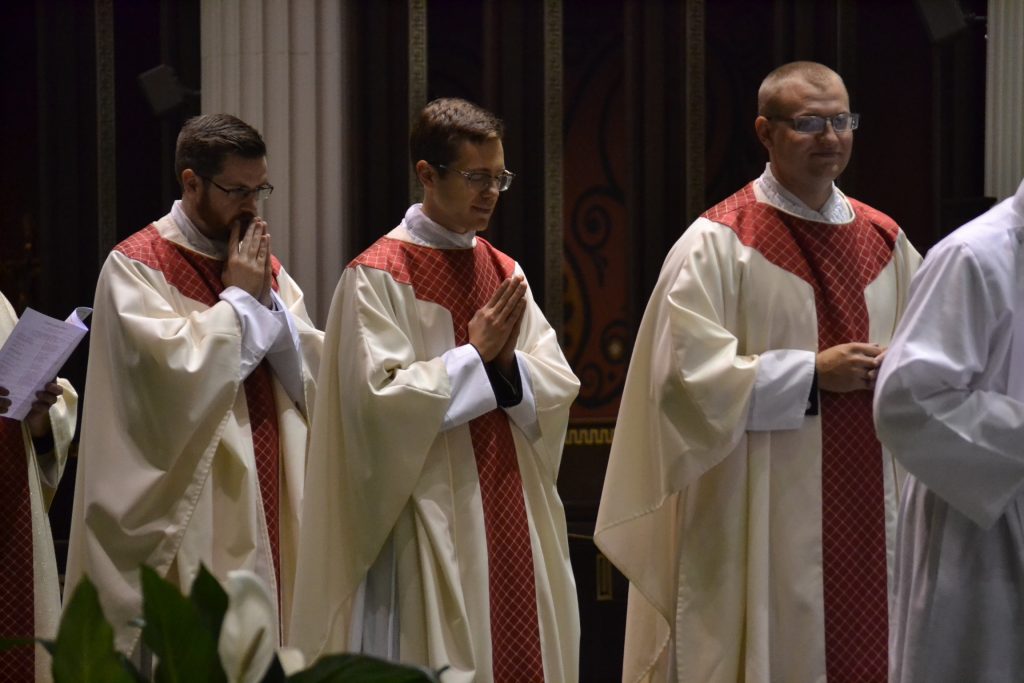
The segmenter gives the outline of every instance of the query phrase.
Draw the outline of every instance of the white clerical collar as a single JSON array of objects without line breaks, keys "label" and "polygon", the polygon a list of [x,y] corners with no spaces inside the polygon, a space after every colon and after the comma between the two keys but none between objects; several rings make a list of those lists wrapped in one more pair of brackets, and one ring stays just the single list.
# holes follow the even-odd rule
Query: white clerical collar
[{"label": "white clerical collar", "polygon": [[170,215],[175,225],[186,241],[186,246],[200,253],[213,256],[221,260],[227,260],[227,243],[213,240],[201,233],[188,217],[182,206],[180,198],[173,203]]},{"label": "white clerical collar", "polygon": [[409,207],[402,222],[411,241],[422,246],[443,249],[470,249],[475,247],[475,232],[458,233],[446,228],[429,218],[422,210],[422,204],[418,203]]},{"label": "white clerical collar", "polygon": [[845,224],[853,220],[854,213],[845,196],[833,183],[830,196],[821,209],[817,211],[809,207],[779,182],[774,176],[768,163],[763,174],[754,182],[755,194],[758,200],[769,204],[780,210],[798,217],[815,222],[835,224]]}]

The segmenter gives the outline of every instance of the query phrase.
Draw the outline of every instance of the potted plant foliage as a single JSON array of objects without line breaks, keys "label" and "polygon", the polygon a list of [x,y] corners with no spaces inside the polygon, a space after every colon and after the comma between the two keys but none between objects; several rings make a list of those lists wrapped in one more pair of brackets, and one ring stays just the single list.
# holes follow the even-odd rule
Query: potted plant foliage
[{"label": "potted plant foliage", "polygon": [[[298,650],[277,648],[272,637],[275,614],[271,596],[262,581],[253,573],[245,571],[231,572],[224,587],[202,566],[187,598],[150,568],[142,566],[143,614],[138,623],[142,630],[142,640],[156,658],[152,679],[158,683],[359,683],[440,683],[439,674],[420,667],[401,665],[362,655],[338,654],[322,657],[307,669]],[[103,614],[95,587],[87,578],[79,584],[65,606],[55,641],[38,639],[51,655],[54,683],[140,683],[146,680],[123,654],[115,650],[113,629]],[[0,649],[33,646],[34,638],[0,640]]]}]

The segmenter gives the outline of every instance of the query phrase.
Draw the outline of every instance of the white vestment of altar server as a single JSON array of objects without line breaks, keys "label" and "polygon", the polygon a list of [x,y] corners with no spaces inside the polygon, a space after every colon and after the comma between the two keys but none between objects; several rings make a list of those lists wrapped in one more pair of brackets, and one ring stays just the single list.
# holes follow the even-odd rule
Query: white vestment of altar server
[{"label": "white vestment of altar server", "polygon": [[[222,582],[230,570],[247,569],[262,577],[272,595],[279,595],[284,625],[291,602],[308,429],[305,407],[313,407],[322,335],[308,319],[301,290],[281,267],[274,300],[288,312],[297,347],[286,342],[284,351],[297,367],[293,377],[279,377],[276,367],[271,379],[279,439],[279,525],[281,577],[276,577],[260,489],[242,369],[252,350],[246,328],[253,321],[241,318],[225,295],[212,306],[196,298],[199,270],[178,266],[167,272],[145,261],[157,252],[170,259],[180,253],[197,262],[218,262],[209,269],[218,283],[225,248],[203,239],[176,202],[173,212],[119,245],[107,258],[97,283],[66,584],[68,592],[86,575],[96,584],[105,614],[115,628],[116,648],[128,654],[135,648],[141,630],[127,623],[142,614],[139,565],[147,564],[187,594],[201,562]],[[280,643],[281,633],[267,634]]]},{"label": "white vestment of altar server", "polygon": [[[744,244],[730,227],[700,217],[687,229],[668,254],[639,328],[623,394],[596,526],[595,543],[630,581],[623,681],[735,682],[825,681],[825,661],[822,550],[821,417],[806,415],[819,341],[815,297],[811,285]],[[902,312],[911,276],[920,257],[900,230],[889,262],[865,289],[870,342],[886,345]],[[837,189],[820,214],[781,194],[769,171],[752,185],[756,201],[821,224],[821,229],[839,229],[854,216],[852,207]],[[883,453],[886,545],[891,560],[900,473]]]},{"label": "white vestment of altar server", "polygon": [[897,539],[895,609],[891,625],[890,680],[894,683],[995,683],[1024,680],[1024,182],[1014,196],[956,231],[933,247],[913,282],[908,309],[884,361],[876,389],[875,418],[880,438],[910,474],[904,491]]},{"label": "white vestment of altar server", "polygon": [[[22,422],[31,507],[35,613],[35,632],[22,634],[51,639],[56,637],[60,614],[60,592],[53,540],[47,511],[62,475],[77,420],[77,393],[66,380],[58,379],[64,393],[49,410],[54,446],[53,452],[46,454],[37,454],[26,424]],[[17,316],[7,299],[0,293],[0,346],[7,339],[17,322]],[[41,646],[36,646],[36,681],[51,681],[50,657]]]},{"label": "white vestment of altar server", "polygon": [[[308,660],[326,652],[364,651],[436,668],[451,667],[442,677],[448,683],[492,681],[487,549],[477,467],[467,419],[496,408],[495,399],[476,351],[470,345],[455,347],[452,315],[443,306],[418,298],[414,285],[398,282],[389,271],[354,263],[345,270],[336,289],[325,333],[326,352],[318,379],[319,397],[313,420],[304,505],[304,518],[290,643],[303,649]],[[547,680],[570,683],[578,678],[579,620],[576,592],[569,559],[565,518],[556,483],[570,406],[579,386],[560,349],[554,332],[529,293],[516,351],[525,396],[522,404],[507,409],[521,476],[532,550],[543,669]],[[457,236],[430,222],[415,205],[386,239],[432,247],[454,247]],[[407,230],[409,220],[433,226],[430,240],[418,239]],[[466,398],[481,386],[490,404]]]}]

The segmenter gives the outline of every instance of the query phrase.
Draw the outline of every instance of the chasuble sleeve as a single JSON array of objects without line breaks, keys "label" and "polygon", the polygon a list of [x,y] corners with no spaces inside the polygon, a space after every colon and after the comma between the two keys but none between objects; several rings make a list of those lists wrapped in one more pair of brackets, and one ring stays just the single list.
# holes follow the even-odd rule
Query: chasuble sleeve
[{"label": "chasuble sleeve", "polygon": [[233,308],[226,301],[210,306],[188,299],[166,281],[162,273],[116,252],[111,253],[98,281],[90,365],[102,368],[100,380],[113,395],[110,407],[128,439],[148,465],[165,472],[174,469],[180,457],[197,458],[215,443],[213,436],[231,408],[240,385],[241,328]]},{"label": "chasuble sleeve", "polygon": [[351,600],[414,491],[428,453],[440,433],[451,393],[443,358],[427,353],[422,330],[438,312],[436,306],[421,309],[410,286],[396,282],[387,272],[360,266],[347,267],[336,290],[326,328],[325,352],[317,382],[318,394],[311,429],[292,634],[294,644],[310,656],[347,647]]},{"label": "chasuble sleeve", "polygon": [[444,415],[450,399],[450,383],[441,357],[425,357],[417,304],[409,287],[397,283],[385,272],[358,267],[346,270],[340,286],[341,302],[341,324],[329,347],[336,355],[338,379],[336,384],[344,394],[337,396],[343,441],[338,444],[346,462],[356,469],[344,480],[359,485],[364,500],[353,509],[370,510],[383,528],[390,530],[414,488],[427,452],[441,431]]},{"label": "chasuble sleeve", "polygon": [[628,372],[598,515],[594,541],[662,617],[658,638],[666,636],[675,601],[677,546],[676,526],[681,493],[734,450],[745,434],[749,399],[756,377],[758,356],[741,354],[737,330],[750,324],[743,316],[754,314],[740,306],[744,266],[739,244],[731,231],[701,219],[680,238],[667,257],[641,323]]},{"label": "chasuble sleeve", "polygon": [[[911,474],[967,517],[986,529],[995,523],[1024,485],[1024,459],[1020,447],[1020,436],[1024,431],[1024,403],[998,389],[1005,377],[992,384],[982,378],[988,367],[1003,367],[1014,332],[1016,274],[1009,267],[1004,273],[991,265],[1013,259],[979,259],[970,246],[956,241],[933,248],[913,283],[908,308],[882,366],[875,393],[875,419],[880,439]],[[1013,245],[1004,236],[991,247],[1012,251]]]},{"label": "chasuble sleeve", "polygon": [[[740,334],[762,315],[743,306],[745,280],[749,276],[742,247],[731,232],[711,224],[698,224],[684,235],[679,246],[680,253],[671,255],[662,296],[655,309],[655,336],[649,352],[651,379],[660,414],[674,425],[680,436],[677,453],[680,461],[667,480],[672,489],[681,490],[713,466],[734,449],[746,429],[750,397],[754,389],[760,359],[756,352],[764,349],[749,349]],[[664,433],[667,425],[663,425],[658,431]]]},{"label": "chasuble sleeve", "polygon": [[[529,405],[518,406],[508,410],[511,420],[519,432],[534,443],[534,447],[554,482],[557,478],[571,405],[579,391],[580,383],[563,355],[555,333],[532,296],[532,289],[527,289],[527,304],[516,347],[518,359],[525,368],[524,385],[528,383],[529,389],[523,403],[527,403],[531,395],[536,413],[536,429],[531,429],[531,424],[518,422],[517,418],[527,420]],[[517,267],[517,273],[523,272]]]},{"label": "chasuble sleeve", "polygon": [[[130,648],[137,633],[124,625],[136,613],[138,566],[144,562],[163,573],[174,558],[211,467],[213,457],[239,394],[240,327],[232,307],[224,301],[210,307],[183,296],[161,273],[116,251],[109,255],[98,280],[94,308],[80,453],[68,563],[68,585],[73,587],[85,572],[107,584],[104,608],[118,632],[118,647]],[[108,551],[117,548],[116,562]]]}]

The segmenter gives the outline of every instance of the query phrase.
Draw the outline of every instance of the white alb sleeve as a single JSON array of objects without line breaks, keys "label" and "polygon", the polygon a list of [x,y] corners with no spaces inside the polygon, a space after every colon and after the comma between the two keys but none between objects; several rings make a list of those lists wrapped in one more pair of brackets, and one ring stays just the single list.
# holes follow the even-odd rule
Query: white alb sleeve
[{"label": "white alb sleeve", "polygon": [[274,306],[273,314],[286,325],[266,354],[266,357],[278,379],[292,400],[305,415],[306,410],[303,387],[302,362],[299,334],[293,315],[276,292],[272,291],[271,295]]},{"label": "white alb sleeve", "polygon": [[748,409],[747,431],[769,431],[797,429],[802,426],[808,406],[817,355],[812,351],[787,349],[767,351],[759,355],[756,378]]},{"label": "white alb sleeve", "polygon": [[479,354],[471,344],[465,344],[445,352],[442,356],[449,378],[451,389],[451,399],[442,424],[442,432],[463,424],[496,408],[497,401],[483,362]]},{"label": "white alb sleeve", "polygon": [[240,378],[243,382],[265,357],[269,361],[274,372],[291,399],[304,410],[300,354],[297,329],[289,311],[275,291],[271,291],[272,309],[268,308],[242,289],[231,285],[220,294],[220,298],[230,304],[235,311],[241,326],[241,351]]}]

